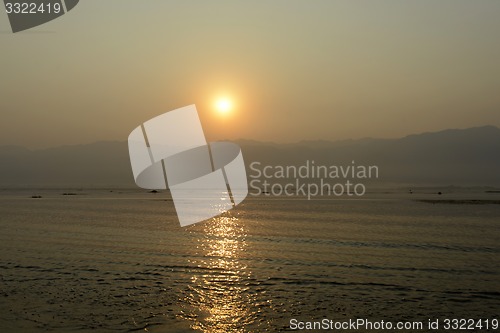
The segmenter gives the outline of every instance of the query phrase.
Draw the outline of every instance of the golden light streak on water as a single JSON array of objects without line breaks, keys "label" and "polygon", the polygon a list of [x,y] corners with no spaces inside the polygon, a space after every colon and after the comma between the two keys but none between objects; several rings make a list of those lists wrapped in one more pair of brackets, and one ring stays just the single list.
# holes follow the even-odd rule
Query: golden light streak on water
[{"label": "golden light streak on water", "polygon": [[191,308],[185,317],[192,321],[191,328],[197,330],[208,333],[246,332],[245,327],[255,321],[254,298],[248,293],[249,287],[244,284],[249,275],[246,264],[242,262],[241,258],[246,249],[246,231],[244,226],[238,218],[228,212],[218,217],[203,223],[202,230],[199,234],[197,250],[199,257],[190,261],[201,269],[191,277],[190,292],[186,299]]}]

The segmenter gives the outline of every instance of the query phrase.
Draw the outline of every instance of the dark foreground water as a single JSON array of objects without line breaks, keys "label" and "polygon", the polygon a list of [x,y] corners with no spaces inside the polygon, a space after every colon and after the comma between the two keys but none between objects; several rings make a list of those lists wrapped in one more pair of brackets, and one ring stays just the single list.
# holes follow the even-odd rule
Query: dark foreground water
[{"label": "dark foreground water", "polygon": [[[435,204],[415,201],[418,195],[398,194],[368,195],[364,200],[311,200],[261,197],[251,198],[226,215],[183,229],[178,224],[173,205],[166,193],[153,194],[130,191],[77,191],[77,195],[63,196],[61,191],[2,191],[0,198],[0,332],[144,331],[165,332],[253,332],[290,330],[290,320],[311,321],[327,318],[336,321],[362,318],[373,321],[418,321],[427,324],[429,319],[442,321],[447,318],[500,319],[500,204],[439,203]],[[32,194],[43,195],[41,199],[31,199]],[[498,194],[488,194],[488,198],[498,199]],[[435,199],[431,193],[419,197]],[[475,194],[465,194],[461,198],[469,198]]]}]

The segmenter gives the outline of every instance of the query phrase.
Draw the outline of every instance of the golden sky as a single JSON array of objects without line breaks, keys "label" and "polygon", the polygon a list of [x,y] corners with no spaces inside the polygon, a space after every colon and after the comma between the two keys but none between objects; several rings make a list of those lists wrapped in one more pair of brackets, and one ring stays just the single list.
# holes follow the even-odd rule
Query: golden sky
[{"label": "golden sky", "polygon": [[[21,145],[35,148],[109,140],[125,141],[131,130],[148,119],[175,108],[191,104],[197,105],[208,140],[243,138],[264,141],[287,142],[315,139],[331,140],[368,137],[397,137],[420,132],[485,125],[500,125],[500,1],[492,0],[463,1],[459,0],[369,1],[296,0],[246,1],[83,0],[75,9],[58,19],[28,31],[11,34],[6,14],[0,12],[0,145]],[[214,105],[219,97],[229,98],[233,109],[224,115],[216,111]]]}]

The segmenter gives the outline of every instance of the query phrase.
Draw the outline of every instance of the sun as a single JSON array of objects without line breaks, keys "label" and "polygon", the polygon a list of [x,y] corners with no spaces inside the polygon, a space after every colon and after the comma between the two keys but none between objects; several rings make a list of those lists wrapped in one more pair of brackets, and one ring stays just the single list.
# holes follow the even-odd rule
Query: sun
[{"label": "sun", "polygon": [[229,98],[224,97],[216,100],[215,105],[215,109],[221,114],[226,114],[230,113],[233,107],[233,103],[232,102]]}]

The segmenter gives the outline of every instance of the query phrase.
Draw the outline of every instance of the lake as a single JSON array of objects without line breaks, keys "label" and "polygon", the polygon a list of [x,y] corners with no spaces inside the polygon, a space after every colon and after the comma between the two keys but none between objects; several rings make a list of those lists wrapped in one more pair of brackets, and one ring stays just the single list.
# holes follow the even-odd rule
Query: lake
[{"label": "lake", "polygon": [[[360,199],[319,198],[249,197],[240,205],[219,217],[184,228],[180,227],[168,192],[154,194],[136,190],[79,190],[62,196],[68,190],[0,190],[0,325],[2,332],[110,332],[139,331],[168,332],[251,332],[291,330],[290,320],[305,322],[326,319],[339,322],[361,318],[374,321],[421,322],[450,318],[497,319],[500,307],[500,205],[455,200],[476,199],[500,200],[500,193],[454,190],[439,196],[429,189],[412,194],[395,190],[370,193]],[[445,203],[421,202],[416,199],[449,199]]]}]

